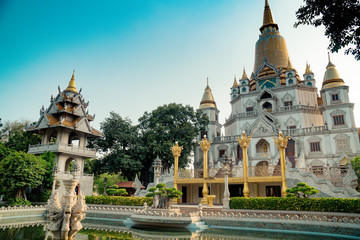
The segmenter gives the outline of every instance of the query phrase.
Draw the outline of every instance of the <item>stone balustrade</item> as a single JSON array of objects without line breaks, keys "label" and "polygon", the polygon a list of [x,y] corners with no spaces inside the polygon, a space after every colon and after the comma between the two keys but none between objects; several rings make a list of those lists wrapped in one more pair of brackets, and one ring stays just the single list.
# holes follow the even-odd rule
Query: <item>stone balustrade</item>
[{"label": "stone balustrade", "polygon": [[46,151],[55,152],[60,152],[72,154],[87,157],[96,157],[96,151],[97,150],[84,147],[81,147],[70,144],[58,143],[51,143],[47,144],[43,144],[29,145],[29,151],[27,152],[34,154],[38,154],[42,153]]}]

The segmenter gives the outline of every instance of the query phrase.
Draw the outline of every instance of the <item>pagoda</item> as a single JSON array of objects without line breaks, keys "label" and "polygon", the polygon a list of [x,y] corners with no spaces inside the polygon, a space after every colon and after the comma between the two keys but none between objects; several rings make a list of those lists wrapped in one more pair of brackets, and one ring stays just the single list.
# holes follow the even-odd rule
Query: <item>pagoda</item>
[{"label": "pagoda", "polygon": [[[42,135],[42,140],[41,144],[29,146],[29,153],[34,154],[40,154],[47,151],[52,152],[56,154],[56,168],[57,172],[56,176],[57,180],[62,180],[72,178],[71,173],[73,166],[77,165],[80,174],[79,179],[79,184],[77,192],[81,186],[81,191],[86,195],[92,195],[93,175],[83,174],[85,158],[96,158],[96,151],[93,149],[86,148],[88,138],[101,137],[102,133],[90,126],[90,122],[94,120],[95,115],[89,115],[87,108],[90,102],[86,102],[81,93],[81,88],[78,92],[75,85],[75,72],[74,72],[67,88],[63,92],[58,86],[58,93],[55,98],[51,95],[49,108],[45,109],[43,105],[40,111],[40,116],[39,120],[28,127],[27,131],[36,133]],[[60,183],[59,192],[64,192],[63,185]]]}]

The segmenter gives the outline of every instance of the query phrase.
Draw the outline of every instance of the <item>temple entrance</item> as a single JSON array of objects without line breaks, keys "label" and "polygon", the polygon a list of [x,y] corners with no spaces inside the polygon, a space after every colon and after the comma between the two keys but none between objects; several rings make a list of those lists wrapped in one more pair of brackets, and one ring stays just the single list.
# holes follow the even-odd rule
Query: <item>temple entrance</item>
[{"label": "temple entrance", "polygon": [[187,203],[187,186],[182,186],[182,190],[181,190],[183,194],[182,197],[182,203]]},{"label": "temple entrance", "polygon": [[266,186],[266,197],[281,197],[281,187],[279,186]]},{"label": "temple entrance", "polygon": [[243,184],[230,184],[229,187],[230,197],[241,197],[245,196],[243,194]]}]

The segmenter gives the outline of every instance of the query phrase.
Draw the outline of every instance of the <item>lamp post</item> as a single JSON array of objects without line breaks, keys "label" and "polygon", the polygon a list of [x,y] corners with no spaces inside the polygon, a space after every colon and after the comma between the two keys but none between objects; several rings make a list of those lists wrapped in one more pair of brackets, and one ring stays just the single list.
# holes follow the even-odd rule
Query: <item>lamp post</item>
[{"label": "lamp post", "polygon": [[203,189],[202,191],[203,197],[201,200],[201,204],[203,205],[207,205],[208,203],[207,196],[209,193],[209,192],[206,180],[208,177],[208,152],[210,148],[211,142],[206,137],[206,135],[204,135],[204,138],[199,142],[201,149],[203,152]]},{"label": "lamp post", "polygon": [[243,193],[245,197],[249,197],[250,195],[250,191],[248,183],[248,163],[247,150],[250,145],[251,137],[246,135],[245,131],[243,131],[241,137],[238,137],[238,142],[243,152],[243,168],[244,182],[244,186]]},{"label": "lamp post", "polygon": [[226,153],[225,153],[222,158],[224,167],[225,179],[225,188],[224,192],[223,207],[225,209],[229,209],[230,207],[229,208],[230,195],[228,181],[228,176],[230,168],[231,159],[228,157]]},{"label": "lamp post", "polygon": [[286,178],[285,172],[286,172],[285,152],[285,148],[287,147],[288,140],[291,138],[288,136],[284,136],[282,132],[283,131],[280,131],[278,137],[274,137],[274,141],[276,145],[280,152],[281,170],[282,185],[281,189],[282,197],[285,197],[287,193],[286,192],[287,187]]}]

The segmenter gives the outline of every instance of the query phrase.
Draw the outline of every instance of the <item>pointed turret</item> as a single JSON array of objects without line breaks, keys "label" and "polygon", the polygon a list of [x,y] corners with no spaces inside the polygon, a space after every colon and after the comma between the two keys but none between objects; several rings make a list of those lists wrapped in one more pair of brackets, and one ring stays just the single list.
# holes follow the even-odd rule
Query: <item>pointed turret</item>
[{"label": "pointed turret", "polygon": [[243,72],[241,80],[248,79],[247,75],[245,71],[245,66],[243,69]]},{"label": "pointed turret", "polygon": [[287,70],[291,70],[294,69],[291,63],[290,59],[288,59],[288,63]]},{"label": "pointed turret", "polygon": [[216,108],[216,104],[214,100],[214,98],[212,94],[211,89],[209,86],[208,79],[207,80],[207,85],[204,91],[204,93],[202,99],[200,103],[200,109],[209,108],[211,107]]},{"label": "pointed turret", "polygon": [[234,79],[233,86],[231,87],[235,88],[233,87],[238,87],[239,86],[237,80],[236,79],[236,75],[234,75]]},{"label": "pointed turret", "polygon": [[344,85],[344,81],[341,79],[339,74],[337,70],[335,65],[331,62],[329,52],[328,55],[328,64],[326,68],[326,73],[325,71],[322,87],[322,89],[335,87],[342,86]]},{"label": "pointed turret", "polygon": [[305,74],[313,73],[311,69],[310,70],[310,66],[307,61],[306,64]]},{"label": "pointed turret", "polygon": [[74,77],[75,71],[74,69],[73,72],[72,77],[71,79],[68,86],[65,90],[66,91],[70,91],[78,93],[77,89],[76,91],[75,79],[75,75]]}]

